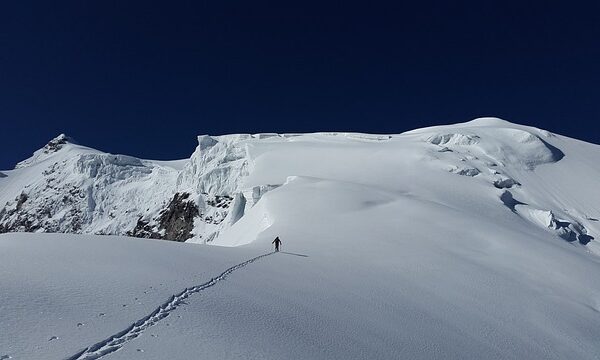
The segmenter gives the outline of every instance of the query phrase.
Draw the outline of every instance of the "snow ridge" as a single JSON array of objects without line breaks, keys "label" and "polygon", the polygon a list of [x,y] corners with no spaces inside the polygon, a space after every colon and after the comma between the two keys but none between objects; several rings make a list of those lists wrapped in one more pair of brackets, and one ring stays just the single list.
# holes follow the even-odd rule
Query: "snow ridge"
[{"label": "snow ridge", "polygon": [[18,163],[15,168],[21,168],[33,165],[34,164],[43,161],[69,144],[77,144],[74,140],[65,134],[61,134],[56,137],[52,139],[42,148],[34,152],[33,156],[25,160]]},{"label": "snow ridge", "polygon": [[[502,192],[508,188],[518,200],[542,211],[551,211],[563,223],[570,222],[572,226],[547,226],[525,211],[514,213],[534,226],[551,231],[566,240],[582,239],[585,244],[600,234],[599,224],[587,218],[598,218],[597,197],[583,190],[595,186],[599,147],[534,128],[515,124],[497,118],[481,118],[466,123],[425,128],[395,135],[383,135],[333,132],[305,134],[236,134],[216,136],[204,135],[198,137],[198,145],[189,158],[179,161],[155,161],[105,153],[75,144],[66,135],[60,135],[14,169],[0,173],[0,232],[46,232],[121,235],[198,243],[228,245],[219,238],[234,239],[227,233],[237,233],[236,225],[260,210],[256,206],[266,193],[285,186],[287,177],[296,176],[346,182],[351,181],[367,186],[416,195],[458,207],[475,208],[460,199],[467,199],[474,204],[485,204],[505,210]],[[514,210],[509,200],[507,207]]]},{"label": "snow ridge", "polygon": [[228,275],[241,268],[264,257],[274,254],[274,252],[263,254],[233,266],[229,268],[219,275],[202,284],[187,288],[177,294],[172,295],[169,300],[162,304],[151,313],[143,318],[137,321],[128,328],[113,335],[108,338],[93,345],[66,359],[69,360],[96,360],[121,349],[125,344],[141,335],[144,331],[170,315],[170,313],[177,309],[189,297],[194,294],[202,291],[217,284],[218,282],[226,279]]}]

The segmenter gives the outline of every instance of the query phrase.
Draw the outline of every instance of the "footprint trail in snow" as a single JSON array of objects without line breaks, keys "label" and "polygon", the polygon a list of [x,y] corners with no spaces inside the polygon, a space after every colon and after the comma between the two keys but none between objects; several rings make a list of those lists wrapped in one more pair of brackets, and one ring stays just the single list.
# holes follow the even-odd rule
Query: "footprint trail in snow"
[{"label": "footprint trail in snow", "polygon": [[106,339],[86,348],[74,355],[66,359],[68,360],[92,360],[99,359],[122,348],[128,342],[136,338],[140,335],[147,329],[166,317],[180,305],[184,304],[184,300],[193,294],[215,285],[220,281],[225,279],[231,273],[249,264],[262,258],[274,254],[268,253],[253,258],[233,266],[229,268],[219,275],[204,283],[196,286],[184,289],[183,291],[170,297],[169,300],[162,304],[151,313],[143,318],[137,321],[127,328],[113,335]]}]

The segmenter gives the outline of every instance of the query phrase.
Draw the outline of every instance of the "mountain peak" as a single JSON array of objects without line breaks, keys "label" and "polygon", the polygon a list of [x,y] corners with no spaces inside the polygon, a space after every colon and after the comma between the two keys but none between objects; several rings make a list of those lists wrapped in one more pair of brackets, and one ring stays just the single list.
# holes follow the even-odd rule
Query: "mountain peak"
[{"label": "mountain peak", "polygon": [[34,152],[32,157],[18,163],[15,167],[16,169],[26,167],[32,164],[36,163],[45,159],[49,156],[61,150],[65,145],[70,144],[76,144],[76,142],[70,137],[63,133],[62,133],[52,139],[45,145],[40,149]]},{"label": "mountain peak", "polygon": [[63,145],[69,143],[73,144],[77,143],[72,138],[67,135],[63,133],[62,133],[52,139],[45,145],[43,149],[44,149],[46,153],[55,152],[61,149]]},{"label": "mountain peak", "polygon": [[514,124],[506,120],[500,118],[494,117],[479,117],[467,122],[466,124],[467,124],[475,126],[499,126],[514,125]]}]

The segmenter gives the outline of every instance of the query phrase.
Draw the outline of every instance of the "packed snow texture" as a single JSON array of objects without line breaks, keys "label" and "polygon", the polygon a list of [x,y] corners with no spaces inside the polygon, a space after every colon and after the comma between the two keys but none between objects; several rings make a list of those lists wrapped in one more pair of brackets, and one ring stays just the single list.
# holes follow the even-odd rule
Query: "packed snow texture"
[{"label": "packed snow texture", "polygon": [[[112,359],[187,359],[199,356],[216,359],[254,358],[317,359],[533,359],[599,359],[600,313],[600,250],[595,240],[600,232],[600,146],[493,118],[484,118],[461,124],[420,129],[397,135],[378,135],[339,133],[201,136],[192,158],[174,162],[159,162],[103,153],[58,138],[0,179],[1,230],[124,235],[162,238],[183,234],[177,239],[222,246],[211,246],[109,236],[26,234],[3,234],[0,239],[0,334],[0,356],[29,359],[101,358]],[[275,235],[283,240],[283,252],[265,256]]]}]

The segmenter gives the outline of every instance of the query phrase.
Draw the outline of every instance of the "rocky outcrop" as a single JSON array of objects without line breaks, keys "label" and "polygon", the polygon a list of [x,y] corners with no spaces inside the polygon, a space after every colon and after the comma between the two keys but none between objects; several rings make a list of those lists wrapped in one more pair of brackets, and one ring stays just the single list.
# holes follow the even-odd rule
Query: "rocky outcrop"
[{"label": "rocky outcrop", "polygon": [[194,237],[199,239],[205,238],[204,242],[209,242],[216,237],[216,232],[212,232],[196,234],[193,231],[196,221],[209,225],[220,225],[226,219],[227,214],[219,216],[201,214],[192,217],[196,207],[189,204],[186,206],[174,206],[164,210],[161,214],[161,218],[148,221],[141,217],[137,220],[136,226],[125,234],[129,236],[144,238],[169,240],[182,242]]},{"label": "rocky outcrop", "polygon": [[162,239],[161,234],[157,231],[155,226],[150,225],[148,221],[143,220],[141,215],[137,222],[135,228],[127,232],[128,236],[144,238],[157,239]]},{"label": "rocky outcrop", "polygon": [[136,225],[132,230],[127,232],[127,235],[137,237],[169,240],[182,242],[185,241],[193,236],[194,223],[196,219],[200,215],[198,207],[195,202],[191,199],[189,193],[176,193],[170,201],[166,208],[161,211],[158,217],[150,221],[139,218]]},{"label": "rocky outcrop", "polygon": [[43,149],[44,153],[50,153],[55,152],[61,149],[62,149],[63,145],[67,144],[67,142],[73,142],[73,140],[64,134],[60,134],[60,135],[48,142]]},{"label": "rocky outcrop", "polygon": [[511,178],[507,177],[501,177],[501,178],[494,181],[493,184],[496,188],[501,189],[506,189],[511,188],[514,186],[520,186],[521,184],[517,181]]},{"label": "rocky outcrop", "polygon": [[[34,232],[38,231],[49,232],[62,232],[77,233],[81,231],[82,227],[82,220],[81,213],[74,205],[80,198],[76,190],[72,189],[63,195],[58,202],[46,197],[39,199],[30,200],[28,195],[23,192],[11,202],[9,202],[0,211],[0,233],[13,232]],[[61,213],[60,221],[53,218],[57,211]]]},{"label": "rocky outcrop", "polygon": [[163,238],[176,241],[184,241],[192,237],[192,231],[194,227],[194,220],[199,214],[198,208],[194,201],[189,199],[190,195],[189,193],[176,193],[166,209],[162,211],[158,219],[159,224],[159,228],[163,234],[164,232]]},{"label": "rocky outcrop", "polygon": [[254,138],[250,135],[216,136],[199,136],[197,149],[183,167],[172,167],[167,163],[144,160],[129,156],[104,153],[75,144],[65,135],[61,134],[36,152],[28,159],[18,164],[16,175],[21,168],[39,167],[38,176],[25,183],[23,193],[13,193],[11,198],[5,197],[0,205],[0,232],[16,232],[23,231],[83,233],[130,236],[181,241],[209,242],[244,215],[244,210],[255,203],[260,195],[247,202],[242,193],[248,190],[242,187],[243,179],[248,175],[251,165],[246,146],[247,141]]},{"label": "rocky outcrop", "polygon": [[47,158],[53,154],[64,148],[69,143],[73,144],[75,143],[72,138],[64,134],[61,134],[51,140],[42,148],[34,152],[33,156],[23,161],[18,163],[15,167],[16,169],[25,167],[34,164]]}]

